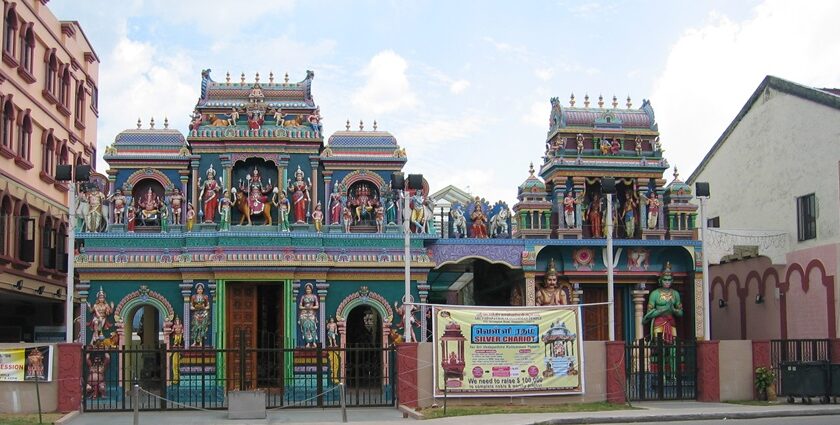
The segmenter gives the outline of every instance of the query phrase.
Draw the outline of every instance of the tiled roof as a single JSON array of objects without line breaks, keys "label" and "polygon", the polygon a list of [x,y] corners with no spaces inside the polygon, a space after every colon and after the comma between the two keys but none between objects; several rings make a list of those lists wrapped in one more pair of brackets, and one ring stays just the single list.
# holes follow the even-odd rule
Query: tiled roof
[{"label": "tiled roof", "polygon": [[396,138],[388,132],[374,131],[375,132],[355,131],[353,132],[346,131],[334,133],[329,139],[328,143],[331,148],[342,147],[382,147],[395,148],[398,146]]},{"label": "tiled roof", "polygon": [[170,147],[180,149],[185,143],[185,138],[179,131],[166,129],[159,130],[145,129],[133,129],[126,130],[118,134],[115,139],[115,146],[120,147],[126,147],[130,146],[134,147],[143,146]]},{"label": "tiled roof", "polygon": [[[609,110],[603,109],[592,109],[564,108],[565,121],[567,126],[593,126],[599,117]],[[651,120],[647,113],[641,110],[612,110],[617,118],[621,122],[623,127],[647,128],[651,128]]]}]

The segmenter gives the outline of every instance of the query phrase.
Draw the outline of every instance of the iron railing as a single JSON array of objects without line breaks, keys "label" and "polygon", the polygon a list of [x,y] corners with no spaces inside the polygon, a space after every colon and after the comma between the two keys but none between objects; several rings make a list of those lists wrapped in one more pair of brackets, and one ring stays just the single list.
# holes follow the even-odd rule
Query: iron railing
[{"label": "iron railing", "polygon": [[629,342],[625,345],[625,358],[627,399],[635,401],[646,400],[690,400],[696,398],[696,380],[697,372],[696,349],[696,341],[676,339],[670,343],[666,342],[660,337],[652,341],[643,339]]}]

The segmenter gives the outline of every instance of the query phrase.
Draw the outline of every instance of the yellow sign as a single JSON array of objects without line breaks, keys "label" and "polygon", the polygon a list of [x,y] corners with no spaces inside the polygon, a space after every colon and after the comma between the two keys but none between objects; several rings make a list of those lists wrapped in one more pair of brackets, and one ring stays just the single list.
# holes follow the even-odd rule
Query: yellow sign
[{"label": "yellow sign", "polygon": [[435,306],[434,310],[435,370],[435,395],[478,396],[573,394],[583,393],[582,338],[579,323],[580,312],[577,306],[505,308],[455,306]]},{"label": "yellow sign", "polygon": [[50,362],[52,351],[52,346],[41,346],[25,348],[0,350],[0,381],[51,381],[51,374]]}]

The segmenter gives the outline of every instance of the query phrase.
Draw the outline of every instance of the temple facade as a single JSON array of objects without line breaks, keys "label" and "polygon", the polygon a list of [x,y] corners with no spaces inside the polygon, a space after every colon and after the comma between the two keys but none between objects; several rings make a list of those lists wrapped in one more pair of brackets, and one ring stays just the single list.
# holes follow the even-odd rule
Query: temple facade
[{"label": "temple facade", "polygon": [[[314,72],[297,82],[266,80],[214,81],[208,69],[202,73],[200,96],[186,135],[158,121],[123,131],[107,149],[108,174],[96,176],[86,187],[110,195],[107,229],[77,235],[81,243],[75,262],[81,282],[81,341],[90,345],[138,346],[235,347],[244,342],[249,347],[386,346],[403,334],[404,228],[410,230],[410,291],[414,302],[483,305],[546,305],[584,302],[583,321],[585,339],[607,340],[607,282],[605,256],[608,205],[603,176],[614,176],[615,300],[617,339],[635,339],[663,329],[658,321],[642,322],[648,293],[667,275],[682,300],[680,314],[666,329],[686,338],[702,338],[701,250],[694,233],[696,208],[690,204],[691,188],[676,178],[666,187],[663,173],[666,169],[652,107],[647,101],[640,108],[600,105],[563,106],[554,98],[544,158],[519,187],[518,202],[513,206],[476,197],[464,203],[458,196],[447,200],[446,217],[439,216],[426,180],[403,191],[392,182],[393,173],[403,171],[408,156],[393,134],[363,122],[324,137],[318,107],[311,94]],[[430,324],[423,304],[410,324],[416,338],[427,339]]]}]

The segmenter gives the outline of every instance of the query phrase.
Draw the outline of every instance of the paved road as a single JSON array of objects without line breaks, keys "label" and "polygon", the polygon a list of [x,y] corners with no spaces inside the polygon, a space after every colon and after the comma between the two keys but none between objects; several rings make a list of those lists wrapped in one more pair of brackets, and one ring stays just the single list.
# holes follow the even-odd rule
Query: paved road
[{"label": "paved road", "polygon": [[[678,425],[787,425],[791,424],[804,425],[835,425],[840,424],[840,416],[811,416],[809,417],[793,417],[771,418],[745,419],[731,420],[733,419],[719,420],[693,421],[688,421],[674,422]],[[628,425],[631,423],[623,423]]]}]

